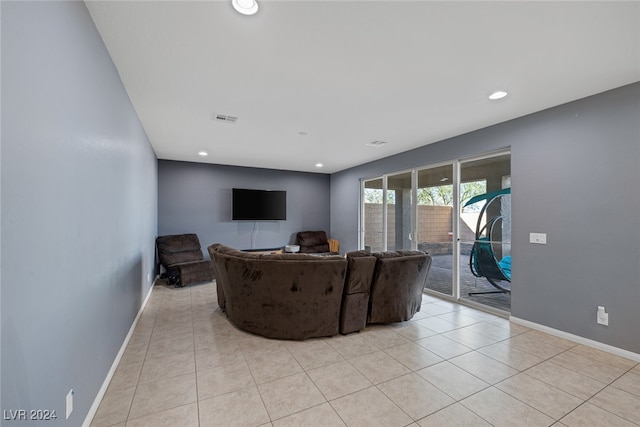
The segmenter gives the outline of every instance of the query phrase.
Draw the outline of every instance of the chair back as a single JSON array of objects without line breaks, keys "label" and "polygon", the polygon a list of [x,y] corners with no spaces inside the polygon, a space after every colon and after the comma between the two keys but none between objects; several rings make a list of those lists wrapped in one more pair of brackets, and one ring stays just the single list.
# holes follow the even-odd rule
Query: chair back
[{"label": "chair back", "polygon": [[176,264],[195,261],[199,261],[204,259],[199,240],[197,234],[182,234],[180,235],[170,235],[160,236],[156,238],[156,245],[158,253],[158,257],[161,264],[166,268]]}]

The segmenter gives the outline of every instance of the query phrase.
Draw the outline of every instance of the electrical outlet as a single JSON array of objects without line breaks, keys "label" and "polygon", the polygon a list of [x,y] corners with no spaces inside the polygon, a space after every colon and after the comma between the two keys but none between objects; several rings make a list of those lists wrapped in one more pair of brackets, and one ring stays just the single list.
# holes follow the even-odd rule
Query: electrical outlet
[{"label": "electrical outlet", "polygon": [[608,314],[606,311],[604,306],[598,306],[597,313],[597,323],[603,325],[608,326]]}]

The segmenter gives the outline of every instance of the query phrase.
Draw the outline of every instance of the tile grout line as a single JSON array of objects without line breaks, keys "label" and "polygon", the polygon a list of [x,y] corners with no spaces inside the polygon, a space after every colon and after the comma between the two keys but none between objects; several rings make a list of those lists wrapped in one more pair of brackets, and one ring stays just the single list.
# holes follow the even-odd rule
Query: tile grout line
[{"label": "tile grout line", "polygon": [[[135,389],[133,396],[131,400],[125,421],[125,425],[129,422],[134,401],[139,388],[140,382],[145,365],[147,362],[147,358],[149,350],[153,336],[153,332],[155,331],[157,320],[157,312],[154,315],[153,325],[151,328],[151,333],[149,337],[149,341],[147,343],[143,360],[142,366],[136,382]],[[164,290],[161,294],[160,302],[157,304],[161,307],[164,300],[165,295]],[[152,290],[153,293],[155,290],[155,283]],[[146,306],[144,311],[143,309],[143,315],[147,308]]]},{"label": "tile grout line", "polygon": [[[374,387],[404,414],[414,421],[410,425],[419,421],[414,419],[380,388],[381,385],[402,377],[415,374],[421,370],[445,362],[450,363],[466,373],[486,383],[486,381],[452,362],[451,360],[463,355],[474,354],[486,357],[508,367],[516,372],[507,376],[494,384],[489,383],[487,387],[470,394],[461,399],[457,399],[438,387],[427,379],[420,377],[445,395],[452,398],[453,402],[427,415],[427,417],[458,403],[477,416],[486,421],[482,416],[466,406],[462,402],[470,397],[489,389],[493,389],[507,395],[534,410],[554,420],[556,424],[583,406],[588,403],[615,416],[635,424],[634,422],[608,409],[590,403],[592,399],[604,390],[610,387],[635,396],[634,392],[630,393],[613,385],[617,381],[634,370],[640,364],[636,363],[626,369],[611,380],[604,382],[578,371],[558,364],[552,360],[560,355],[574,354],[584,358],[595,364],[605,365],[611,368],[620,369],[616,365],[594,358],[589,355],[574,351],[581,346],[575,343],[569,347],[563,349],[548,341],[542,341],[547,344],[558,348],[561,352],[545,358],[525,369],[514,367],[480,351],[484,348],[497,344],[506,344],[515,337],[522,336],[532,332],[530,329],[510,335],[493,343],[470,349],[469,351],[452,357],[443,357],[416,342],[422,339],[430,337],[416,338],[409,338],[388,327],[388,331],[434,354],[442,360],[425,366],[415,370],[395,358],[387,351],[395,347],[383,348],[376,344],[374,336],[366,337],[361,335],[363,341],[377,350],[349,358],[342,353],[327,340],[323,342],[344,360],[311,368],[305,368],[293,352],[291,347],[285,346],[287,353],[297,364],[305,375],[324,398],[323,402],[276,419],[273,419],[267,408],[264,398],[256,379],[254,370],[250,367],[245,350],[240,346],[239,350],[252,378],[253,386],[257,390],[264,408],[268,416],[270,423],[329,403],[334,413],[346,424],[341,415],[337,412],[332,403],[337,400]],[[309,374],[311,370],[345,362],[371,382],[351,360],[379,352],[380,352],[408,370],[409,372],[367,387],[330,400],[320,388]],[[558,419],[532,406],[526,402],[497,387],[501,383],[519,375],[524,374],[554,389],[579,399],[581,403]],[[545,381],[532,376],[528,371],[547,362],[576,374],[605,384],[588,398],[584,399]],[[159,315],[168,300],[168,293],[163,289],[158,303],[154,305],[153,323],[150,336],[145,348],[142,366],[140,370],[131,402],[129,406],[125,423],[129,423],[133,404],[139,386],[145,364],[149,362],[149,351],[154,335],[158,330]],[[200,395],[198,379],[198,364],[196,356],[196,331],[194,306],[195,296],[192,288],[188,288],[188,295],[192,337],[196,393],[197,425],[200,425]],[[435,336],[439,336],[463,346],[468,347],[465,343],[448,337],[444,334],[479,325],[490,325],[507,330],[498,324],[492,324],[493,319],[483,319],[467,325],[463,325],[439,318],[461,310],[451,310],[451,311],[411,321],[424,320],[431,318],[436,318],[450,324],[456,328],[440,332],[433,331]],[[541,357],[513,346],[512,349],[537,358]],[[265,382],[264,384],[300,374],[298,373],[290,374]],[[496,338],[471,330],[472,333],[477,334],[491,340]],[[431,330],[427,327],[415,322],[415,326]],[[532,335],[531,340],[540,338]],[[233,391],[224,394],[234,393]],[[177,407],[189,405],[185,404]]]},{"label": "tile grout line", "polygon": [[200,422],[201,418],[200,413],[200,394],[198,376],[198,364],[196,354],[196,349],[195,328],[193,312],[193,294],[192,289],[193,288],[189,287],[190,307],[189,313],[190,313],[192,330],[193,342],[194,373],[196,393],[196,401],[197,425],[200,426]]}]

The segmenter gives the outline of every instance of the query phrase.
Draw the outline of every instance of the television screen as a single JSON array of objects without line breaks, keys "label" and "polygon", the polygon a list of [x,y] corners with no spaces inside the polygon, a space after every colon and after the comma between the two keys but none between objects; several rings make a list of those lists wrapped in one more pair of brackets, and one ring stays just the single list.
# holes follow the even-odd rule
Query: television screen
[{"label": "television screen", "polygon": [[286,191],[278,191],[232,188],[232,220],[247,220],[256,221],[279,220],[286,220]]}]

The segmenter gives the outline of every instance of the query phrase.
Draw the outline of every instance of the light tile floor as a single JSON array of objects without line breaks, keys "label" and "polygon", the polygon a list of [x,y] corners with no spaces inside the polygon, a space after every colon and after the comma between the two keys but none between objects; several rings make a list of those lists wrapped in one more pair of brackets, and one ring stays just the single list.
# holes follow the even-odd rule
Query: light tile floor
[{"label": "light tile floor", "polygon": [[270,426],[274,427],[293,426],[414,426],[640,426],[640,366],[636,362],[520,326],[502,318],[425,295],[421,311],[410,322],[369,327],[360,333],[298,342],[273,340],[245,333],[232,326],[217,306],[214,283],[175,289],[157,283],[91,426],[181,426]]}]

